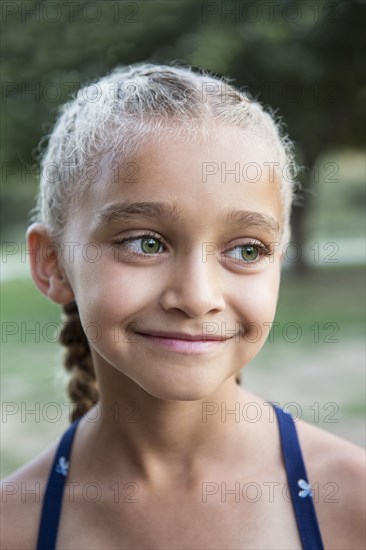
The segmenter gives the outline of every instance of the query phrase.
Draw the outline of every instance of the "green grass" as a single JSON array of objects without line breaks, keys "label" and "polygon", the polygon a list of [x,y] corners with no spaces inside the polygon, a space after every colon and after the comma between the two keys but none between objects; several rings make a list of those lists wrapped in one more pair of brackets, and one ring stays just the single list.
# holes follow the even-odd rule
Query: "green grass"
[{"label": "green grass", "polygon": [[2,300],[1,310],[2,316],[2,321],[17,322],[37,322],[35,321],[44,322],[59,321],[61,308],[48,299],[38,290],[30,279],[19,279],[4,282],[2,286],[2,292],[1,296]]},{"label": "green grass", "polygon": [[319,333],[320,339],[329,337],[332,330],[332,326],[324,327],[328,323],[334,323],[340,330],[332,338],[341,338],[362,337],[364,333],[364,314],[365,294],[364,279],[365,273],[364,268],[361,266],[349,268],[338,267],[329,269],[317,269],[309,272],[306,278],[299,278],[290,273],[283,273],[276,316],[276,320],[282,326],[289,322],[299,323],[302,328],[306,329],[314,340],[316,328],[310,329],[315,323],[319,323]]}]

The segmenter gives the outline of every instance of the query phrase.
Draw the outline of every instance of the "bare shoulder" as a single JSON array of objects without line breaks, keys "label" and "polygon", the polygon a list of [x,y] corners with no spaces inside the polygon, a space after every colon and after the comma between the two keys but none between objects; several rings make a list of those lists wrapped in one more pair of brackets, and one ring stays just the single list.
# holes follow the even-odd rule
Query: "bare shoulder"
[{"label": "bare shoulder", "polygon": [[296,424],[298,435],[309,480],[313,487],[314,503],[324,541],[325,547],[331,549],[361,549],[366,547],[365,519],[366,469],[366,457],[364,449],[346,440],[317,427],[307,422],[299,420]]},{"label": "bare shoulder", "polygon": [[57,447],[58,441],[49,446],[32,460],[6,477],[1,482],[1,524],[0,547],[9,550],[24,550],[36,547],[37,537],[44,491]]}]

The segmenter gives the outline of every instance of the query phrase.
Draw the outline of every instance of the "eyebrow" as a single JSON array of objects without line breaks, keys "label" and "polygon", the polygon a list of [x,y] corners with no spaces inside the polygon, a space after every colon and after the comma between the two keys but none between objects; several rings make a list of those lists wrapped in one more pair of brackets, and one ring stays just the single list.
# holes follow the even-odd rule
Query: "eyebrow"
[{"label": "eyebrow", "polygon": [[142,201],[136,202],[123,201],[104,206],[98,216],[98,223],[107,225],[120,221],[133,219],[137,216],[141,216],[147,218],[159,218],[164,217],[177,219],[178,221],[183,219],[178,212],[176,203],[170,204],[163,202],[150,202]]},{"label": "eyebrow", "polygon": [[278,235],[280,231],[279,223],[273,216],[266,214],[257,212],[241,210],[233,210],[227,214],[225,218],[225,223],[240,226],[254,226],[265,230],[269,230],[275,234]]},{"label": "eyebrow", "polygon": [[[178,205],[175,203],[138,201],[138,202],[123,201],[106,205],[98,215],[97,221],[98,225],[107,225],[140,217],[151,219],[168,218],[181,222],[184,218],[184,213],[182,209],[178,210]],[[277,235],[280,229],[278,221],[274,217],[267,214],[257,212],[233,209],[221,218],[224,224],[230,224],[236,226],[253,226],[265,230],[269,230]]]}]

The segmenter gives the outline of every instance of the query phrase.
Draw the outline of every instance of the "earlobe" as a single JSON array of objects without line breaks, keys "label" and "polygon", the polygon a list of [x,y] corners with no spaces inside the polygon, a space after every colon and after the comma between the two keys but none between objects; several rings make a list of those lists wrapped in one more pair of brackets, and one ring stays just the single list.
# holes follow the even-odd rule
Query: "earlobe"
[{"label": "earlobe", "polygon": [[27,251],[29,255],[31,274],[34,282],[41,292],[55,302],[62,305],[68,303],[74,299],[74,295],[73,291],[62,266],[62,250],[56,241],[50,237],[44,225],[39,223],[33,223],[28,229],[26,234],[27,242]]}]

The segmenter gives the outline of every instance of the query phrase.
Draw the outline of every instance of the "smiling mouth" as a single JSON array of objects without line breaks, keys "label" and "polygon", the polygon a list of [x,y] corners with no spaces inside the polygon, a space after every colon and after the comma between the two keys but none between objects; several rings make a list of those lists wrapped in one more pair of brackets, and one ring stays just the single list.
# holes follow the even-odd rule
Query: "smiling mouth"
[{"label": "smiling mouth", "polygon": [[175,352],[192,354],[199,353],[203,353],[215,350],[225,345],[225,342],[231,339],[233,337],[227,338],[218,338],[211,335],[206,336],[202,335],[183,335],[179,332],[179,337],[174,333],[169,333],[169,337],[162,333],[157,334],[137,332],[136,334],[140,335],[148,342],[165,349]]}]

